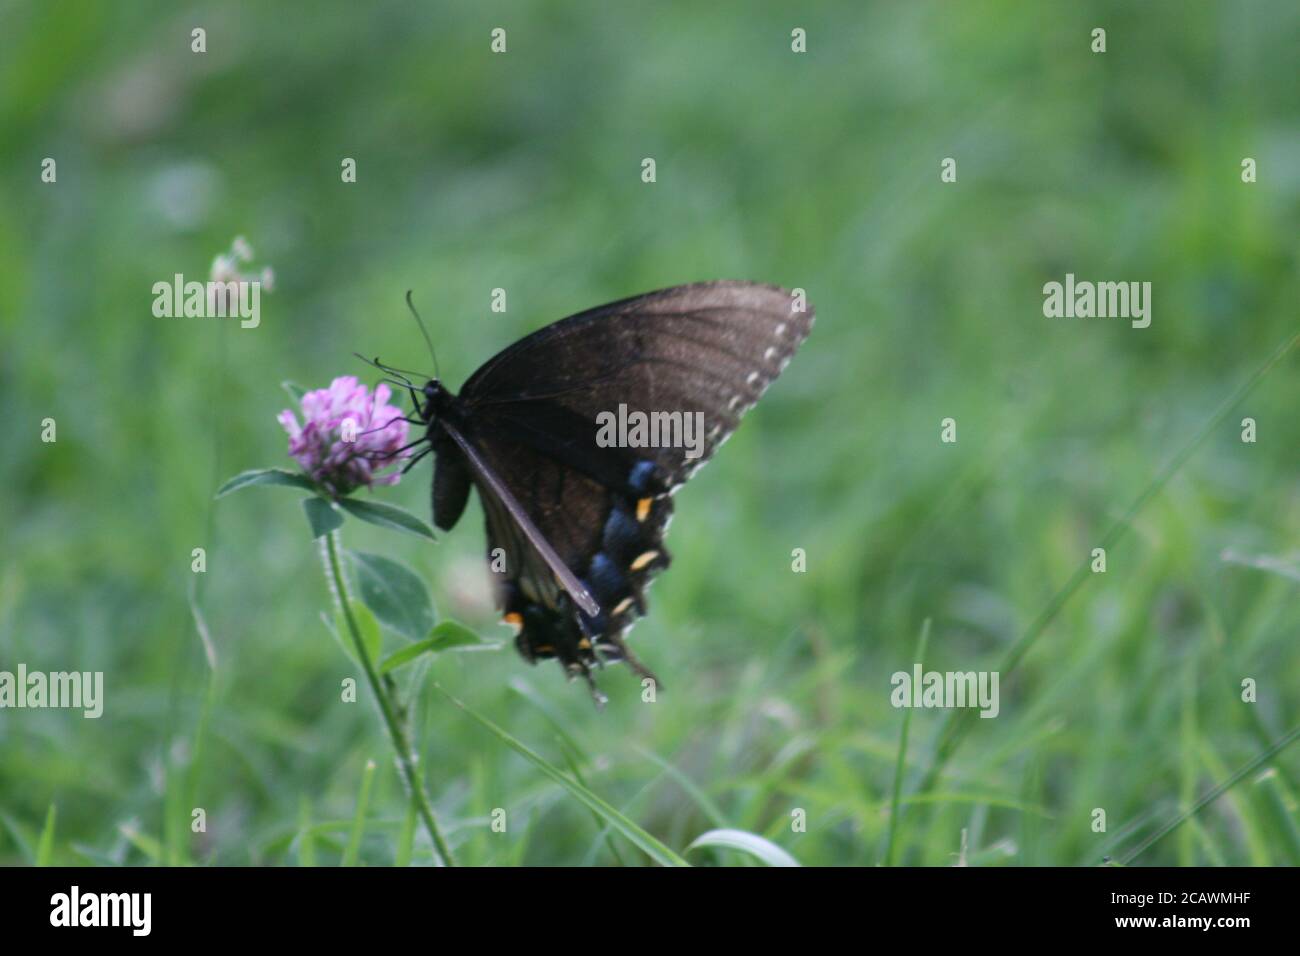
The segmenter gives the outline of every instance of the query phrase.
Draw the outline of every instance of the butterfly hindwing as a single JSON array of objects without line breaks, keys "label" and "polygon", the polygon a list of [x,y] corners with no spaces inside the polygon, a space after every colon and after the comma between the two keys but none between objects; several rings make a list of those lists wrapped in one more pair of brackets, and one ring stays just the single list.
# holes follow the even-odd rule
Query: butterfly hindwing
[{"label": "butterfly hindwing", "polygon": [[586,675],[596,664],[632,658],[621,638],[637,616],[645,613],[645,590],[654,574],[668,565],[670,557],[662,542],[663,530],[673,509],[670,497],[653,497],[650,484],[642,479],[653,465],[634,466],[627,483],[641,486],[641,492],[605,486],[580,471],[533,449],[483,438],[475,446],[528,513],[564,563],[578,576],[600,605],[594,616],[578,609],[535,550],[529,546],[506,507],[489,488],[478,485],[486,519],[488,555],[496,601],[507,623],[516,630],[516,647],[527,660],[556,657],[570,673]]}]

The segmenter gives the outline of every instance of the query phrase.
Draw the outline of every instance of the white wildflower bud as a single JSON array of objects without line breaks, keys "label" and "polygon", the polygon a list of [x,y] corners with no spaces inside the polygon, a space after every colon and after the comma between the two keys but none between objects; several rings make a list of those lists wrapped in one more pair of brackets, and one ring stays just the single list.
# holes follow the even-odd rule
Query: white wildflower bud
[{"label": "white wildflower bud", "polygon": [[235,262],[225,254],[220,254],[215,257],[209,274],[212,281],[221,282],[234,281],[240,278]]}]

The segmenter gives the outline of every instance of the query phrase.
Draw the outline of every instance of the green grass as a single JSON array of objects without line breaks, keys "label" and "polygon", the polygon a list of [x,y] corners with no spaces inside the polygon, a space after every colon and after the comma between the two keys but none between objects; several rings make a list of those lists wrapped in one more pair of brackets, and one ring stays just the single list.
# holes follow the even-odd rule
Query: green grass
[{"label": "green grass", "polygon": [[[433,808],[460,864],[757,864],[765,844],[706,832],[737,830],[768,840],[803,865],[1100,865],[1298,865],[1300,747],[1285,747],[1300,725],[1300,433],[1295,272],[1300,196],[1293,4],[1106,3],[1048,10],[1008,3],[825,4],[797,14],[775,1],[740,6],[483,3],[459,8],[306,4],[269,18],[255,5],[7,3],[0,18],[0,403],[8,433],[0,463],[0,669],[104,671],[106,704],[98,721],[57,710],[0,710],[0,864],[432,864],[434,851],[410,808],[376,709],[340,700],[343,680],[363,677],[321,620],[331,601],[295,488],[254,489],[214,500],[221,482],[249,468],[292,467],[275,414],[290,403],[280,385],[371,373],[352,352],[425,369],[428,353],[402,299],[411,288],[453,389],[498,348],[562,315],[654,287],[723,276],[805,287],[819,314],[813,336],[719,457],[675,498],[673,559],[631,641],[664,684],[650,705],[631,671],[604,672],[605,712],[553,665],[529,669],[512,651],[489,603],[479,506],[434,543],[347,518],[345,547],[406,562],[430,585],[439,621],[462,621],[492,644],[408,659],[388,672],[403,693]],[[277,273],[258,328],[151,316],[151,284],[180,272],[197,279],[239,233]],[[890,706],[890,674],[911,668],[928,618],[927,670],[1002,670],[1000,717],[985,721]],[[1043,318],[1041,287],[1064,276],[1153,282],[1153,325]],[[373,498],[428,517],[428,468]],[[209,53],[189,53],[192,26],[207,26]],[[509,53],[487,53],[494,26],[508,29]],[[791,27],[808,29],[809,53],[789,53]],[[58,158],[58,184],[39,182],[43,157]],[[1089,53],[1088,33],[1108,29],[1108,53]],[[357,158],[358,183],[340,183],[342,157]],[[1258,159],[1259,182],[1240,182],[1242,157]],[[958,158],[958,183],[938,181],[945,156]],[[939,421],[957,419],[958,443],[939,442]],[[658,183],[640,182],[642,157],[657,158]],[[791,573],[791,549],[807,550],[807,573]],[[206,548],[207,573],[190,572],[193,548]],[[408,642],[385,631],[381,661]],[[39,441],[44,418],[57,420],[57,443]],[[1257,421],[1258,442],[1239,440],[1244,417]],[[496,287],[508,290],[508,312],[489,310]],[[1088,567],[1105,541],[1107,573]]]}]

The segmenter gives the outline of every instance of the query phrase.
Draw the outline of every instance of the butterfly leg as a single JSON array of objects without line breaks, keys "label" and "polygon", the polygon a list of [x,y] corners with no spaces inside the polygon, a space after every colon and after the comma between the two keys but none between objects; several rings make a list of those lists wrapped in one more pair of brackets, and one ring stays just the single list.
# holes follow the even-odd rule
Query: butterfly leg
[{"label": "butterfly leg", "polygon": [[599,689],[589,668],[583,665],[582,674],[588,685],[592,698],[597,710],[603,710],[608,701],[608,697]]},{"label": "butterfly leg", "polygon": [[423,450],[409,461],[403,468],[402,473],[404,475],[408,472],[420,461],[432,451],[432,446]]},{"label": "butterfly leg", "polygon": [[580,676],[586,681],[597,709],[603,709],[608,699],[597,685],[590,665],[597,662],[597,658],[591,653],[592,645],[586,635],[577,641],[572,640],[573,635],[566,635],[566,639],[557,641],[558,657],[569,680]]},{"label": "butterfly leg", "polygon": [[619,631],[612,630],[604,636],[603,640],[614,647],[620,659],[627,663],[640,678],[653,681],[656,689],[662,689],[663,685],[654,673],[640,661],[627,645]]},{"label": "butterfly leg", "polygon": [[402,453],[418,446],[429,440],[425,436],[417,440],[399,448],[391,452],[387,452],[371,456],[369,457],[378,458],[385,458],[396,457]]}]

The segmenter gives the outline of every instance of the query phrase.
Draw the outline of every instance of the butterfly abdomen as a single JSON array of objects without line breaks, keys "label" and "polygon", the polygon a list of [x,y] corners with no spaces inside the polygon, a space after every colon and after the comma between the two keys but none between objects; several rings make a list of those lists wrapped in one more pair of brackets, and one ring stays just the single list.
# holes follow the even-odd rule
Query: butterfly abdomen
[{"label": "butterfly abdomen", "polygon": [[436,450],[436,466],[432,488],[432,508],[435,525],[442,530],[450,531],[458,521],[466,506],[471,485],[470,471],[462,456],[454,447],[442,446]]}]

